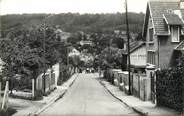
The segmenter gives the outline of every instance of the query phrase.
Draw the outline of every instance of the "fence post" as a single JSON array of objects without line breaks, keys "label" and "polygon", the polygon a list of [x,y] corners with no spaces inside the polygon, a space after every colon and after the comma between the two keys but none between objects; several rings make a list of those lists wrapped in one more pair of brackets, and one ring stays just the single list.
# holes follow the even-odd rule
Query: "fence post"
[{"label": "fence post", "polygon": [[140,92],[140,75],[138,75],[138,93],[139,91],[138,95],[139,93],[139,99],[141,97]]},{"label": "fence post", "polygon": [[32,79],[32,96],[34,99],[35,95],[35,85],[34,87],[35,82],[34,81],[36,80]]},{"label": "fence post", "polygon": [[2,103],[1,92],[1,81],[0,83],[0,108]]},{"label": "fence post", "polygon": [[147,94],[148,96],[147,92],[147,88],[149,84],[146,82],[149,80],[145,79],[143,80],[144,86],[144,101],[148,100],[147,99]]},{"label": "fence post", "polygon": [[182,116],[184,115],[184,76],[182,79],[182,107],[183,105],[182,110]]},{"label": "fence post", "polygon": [[133,92],[134,84],[133,86],[134,82],[133,77],[133,72],[130,72],[131,78],[131,92],[133,96]]},{"label": "fence post", "polygon": [[6,99],[7,97],[6,102],[6,108],[8,108],[8,104],[9,96],[9,81],[7,81],[7,92]]},{"label": "fence post", "polygon": [[4,109],[5,106],[7,101],[8,101],[8,95],[9,89],[8,84],[9,86],[9,81],[6,81],[6,85],[4,93],[3,102],[2,100],[2,105],[1,109]]},{"label": "fence post", "polygon": [[49,91],[51,91],[51,88],[52,84],[51,80],[52,76],[51,78],[52,74],[51,75],[52,71],[51,73],[52,68],[52,66],[49,71]]},{"label": "fence post", "polygon": [[154,98],[155,96],[154,100],[155,99],[154,101],[157,106],[157,94],[155,93],[157,93],[156,89],[157,85],[156,87],[157,83],[156,85],[157,81],[156,79],[157,79],[156,71],[154,74],[154,93],[155,91]]}]

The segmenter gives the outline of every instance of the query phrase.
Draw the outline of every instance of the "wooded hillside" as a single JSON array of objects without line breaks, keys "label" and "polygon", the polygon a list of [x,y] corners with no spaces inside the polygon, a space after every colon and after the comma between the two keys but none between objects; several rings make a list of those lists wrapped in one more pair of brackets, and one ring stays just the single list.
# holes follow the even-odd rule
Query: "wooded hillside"
[{"label": "wooded hillside", "polygon": [[[118,13],[114,14],[82,14],[74,13],[76,14],[70,13],[63,13],[61,14],[52,14],[54,15],[46,14],[25,14],[19,15],[21,14],[7,15],[1,16],[1,28],[3,32],[10,29],[11,28],[15,28],[16,26],[23,25],[27,27],[35,26],[38,25],[43,24],[43,20],[46,19],[46,23],[49,25],[55,26],[56,25],[60,25],[64,32],[65,31],[70,32],[83,31],[88,33],[89,32],[111,32],[116,29],[118,29],[125,30],[126,28],[125,14]],[[144,14],[142,13],[129,13],[129,15],[130,31],[134,32],[138,32],[142,31],[142,27],[144,20]]]}]

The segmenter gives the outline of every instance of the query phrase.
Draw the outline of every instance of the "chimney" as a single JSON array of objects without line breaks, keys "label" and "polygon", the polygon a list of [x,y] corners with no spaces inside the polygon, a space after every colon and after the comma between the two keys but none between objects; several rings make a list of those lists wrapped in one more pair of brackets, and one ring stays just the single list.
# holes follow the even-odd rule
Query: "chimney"
[{"label": "chimney", "polygon": [[184,9],[184,0],[180,0],[180,9]]}]

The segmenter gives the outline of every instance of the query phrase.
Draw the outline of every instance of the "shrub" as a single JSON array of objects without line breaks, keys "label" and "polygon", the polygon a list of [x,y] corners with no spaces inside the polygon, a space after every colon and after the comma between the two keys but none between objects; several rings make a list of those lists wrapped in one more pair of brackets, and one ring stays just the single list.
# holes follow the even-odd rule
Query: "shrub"
[{"label": "shrub", "polygon": [[18,111],[14,110],[16,109],[9,108],[5,111],[6,110],[0,110],[0,116],[11,116]]},{"label": "shrub", "polygon": [[42,91],[41,90],[37,90],[36,92],[35,90],[35,98],[33,99],[38,100],[39,100],[43,99],[43,95],[44,95]]}]

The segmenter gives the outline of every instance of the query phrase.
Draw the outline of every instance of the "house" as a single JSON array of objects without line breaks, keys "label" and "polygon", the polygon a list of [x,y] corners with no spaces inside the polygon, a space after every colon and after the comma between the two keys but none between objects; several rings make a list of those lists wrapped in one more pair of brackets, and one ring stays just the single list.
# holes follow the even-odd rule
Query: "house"
[{"label": "house", "polygon": [[56,38],[59,38],[61,42],[66,42],[67,40],[71,35],[71,34],[67,32],[63,32],[62,30],[58,28],[58,29],[55,30],[56,36]]},{"label": "house", "polygon": [[138,44],[137,45],[134,49],[131,50],[130,55],[130,61],[131,69],[132,67],[134,71],[137,72],[141,72],[141,73],[145,72],[146,62],[146,47],[144,42],[142,42]]},{"label": "house", "polygon": [[146,75],[148,80],[148,84],[147,84],[150,88],[147,89],[149,94],[148,98],[154,103],[156,103],[156,86],[155,86],[157,81],[155,73],[155,70],[160,69],[164,69],[169,68],[175,66],[182,55],[183,55],[184,45],[184,0],[149,0],[147,6],[146,13],[143,28],[143,38],[145,38],[146,42],[146,56],[147,54],[146,62],[147,66],[146,67]]},{"label": "house", "polygon": [[80,58],[80,60],[87,64],[87,63],[95,61],[94,60],[94,59],[93,55],[89,53],[83,53],[85,52],[81,53]]},{"label": "house", "polygon": [[81,46],[87,45],[92,46],[93,44],[93,42],[88,40],[81,40],[80,43]]},{"label": "house", "polygon": [[171,67],[176,65],[178,59],[183,55],[184,45],[184,16],[184,0],[159,0],[155,1],[149,1],[147,5],[146,13],[145,18],[143,30],[143,37],[145,38],[146,42],[146,47],[147,59],[146,61],[148,66],[152,65],[156,68],[164,69],[165,68]]},{"label": "house", "polygon": [[[145,72],[146,64],[146,47],[145,42],[141,41],[135,41],[131,43],[130,46],[130,64],[132,72],[141,72],[141,73]],[[126,50],[124,49],[122,57],[123,57],[122,60],[123,58],[123,62],[122,66],[126,66],[128,63],[128,58],[127,60],[128,52],[126,48]],[[124,67],[124,70],[128,70],[126,68],[128,67]]]}]

